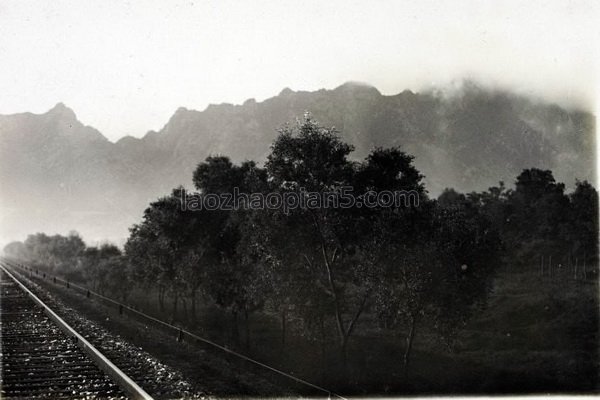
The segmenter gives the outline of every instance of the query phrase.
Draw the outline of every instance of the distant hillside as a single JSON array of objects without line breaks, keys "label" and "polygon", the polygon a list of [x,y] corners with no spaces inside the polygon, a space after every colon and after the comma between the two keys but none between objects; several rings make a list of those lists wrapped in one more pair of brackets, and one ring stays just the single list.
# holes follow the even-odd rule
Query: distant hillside
[{"label": "distant hillside", "polygon": [[414,93],[407,91],[391,96],[383,96],[376,88],[363,84],[347,83],[335,89],[307,92],[284,89],[279,95],[259,103],[251,99],[240,105],[212,105],[202,112],[179,108],[160,132],[149,132],[141,139],[126,137],[115,143],[109,142],[100,132],[79,122],[73,111],[61,104],[42,115],[28,113],[0,116],[0,198],[2,210],[2,243],[36,231],[63,232],[76,229],[88,240],[125,239],[129,225],[138,221],[147,203],[180,184],[191,187],[191,176],[196,164],[210,154],[226,154],[236,161],[248,159],[263,161],[279,128],[309,111],[320,124],[337,127],[346,141],[356,145],[355,158],[362,158],[375,146],[400,146],[415,157],[415,164],[426,177],[427,188],[434,196],[447,186],[461,191],[482,190],[504,179],[509,185],[522,168],[531,167],[553,169],[556,179],[572,186],[576,179],[595,180],[595,118],[591,113],[564,109],[557,105],[542,103],[506,92],[488,90],[467,82],[461,90],[448,94],[442,92]]}]

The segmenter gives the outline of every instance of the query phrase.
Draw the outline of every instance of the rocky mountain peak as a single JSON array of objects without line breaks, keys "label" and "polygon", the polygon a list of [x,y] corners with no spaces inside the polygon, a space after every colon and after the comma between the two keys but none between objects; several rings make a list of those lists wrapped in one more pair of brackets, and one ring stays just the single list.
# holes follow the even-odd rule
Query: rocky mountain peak
[{"label": "rocky mountain peak", "polygon": [[59,102],[51,109],[46,113],[46,115],[60,118],[66,120],[71,120],[76,121],[77,119],[75,112],[71,108],[67,107],[63,102]]}]

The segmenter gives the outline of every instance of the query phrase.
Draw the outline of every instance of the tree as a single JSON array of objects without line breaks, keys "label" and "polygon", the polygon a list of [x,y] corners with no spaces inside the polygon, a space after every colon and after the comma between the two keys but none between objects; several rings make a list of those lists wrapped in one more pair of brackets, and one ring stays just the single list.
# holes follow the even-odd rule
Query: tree
[{"label": "tree", "polygon": [[7,256],[18,259],[24,259],[28,256],[26,247],[23,242],[14,241],[7,244],[3,249],[3,253]]},{"label": "tree", "polygon": [[403,357],[403,369],[406,374],[418,323],[428,316],[437,315],[434,311],[434,299],[437,294],[443,280],[443,268],[433,246],[418,246],[406,245],[396,242],[394,246],[390,248],[381,264],[380,286],[376,296],[376,307],[378,317],[385,327],[395,329],[408,328],[405,339],[405,349]]},{"label": "tree", "polygon": [[[254,235],[252,211],[245,208],[246,203],[224,205],[226,208],[204,211],[204,215],[210,214],[210,228],[204,227],[205,231],[212,233],[204,238],[219,259],[207,269],[207,292],[219,306],[229,309],[232,314],[232,330],[234,341],[238,341],[238,314],[242,313],[245,319],[246,333],[246,346],[250,345],[249,315],[263,307],[267,287],[264,274],[258,261],[252,243],[248,238]],[[265,190],[267,183],[265,170],[258,167],[251,161],[247,161],[238,166],[232,164],[228,158],[223,156],[211,156],[198,165],[194,173],[194,183],[200,192],[200,197],[241,194],[257,193]]]},{"label": "tree", "polygon": [[184,285],[177,270],[177,258],[191,232],[185,228],[185,223],[189,222],[182,210],[181,199],[184,192],[183,188],[174,189],[170,196],[163,197],[152,203],[144,212],[143,222],[130,228],[130,236],[125,246],[125,252],[132,267],[132,275],[136,281],[157,287],[158,301],[160,309],[164,311],[165,303],[165,297],[169,292],[173,300],[173,318],[176,318],[180,293],[183,289]]},{"label": "tree", "polygon": [[475,311],[484,307],[491,291],[496,270],[501,264],[501,252],[503,248],[499,232],[488,217],[478,197],[474,195],[464,196],[460,195],[454,202],[439,203],[435,206],[432,237],[436,244],[438,260],[442,261],[442,268],[434,304],[434,313],[432,318],[435,327],[449,350],[453,350],[456,335]]},{"label": "tree", "polygon": [[[99,247],[87,247],[82,255],[82,269],[85,277],[95,291],[101,291],[105,289],[105,284],[107,281],[107,274],[111,272],[106,262],[111,259],[115,263],[121,256],[121,252],[118,247],[110,244],[104,244],[98,248]],[[128,280],[124,275],[125,284]],[[108,281],[117,284],[118,282]]]},{"label": "tree", "polygon": [[[308,301],[320,311],[332,315],[336,327],[342,358],[346,364],[348,341],[370,295],[370,291],[357,276],[363,270],[350,256],[347,230],[352,222],[352,209],[323,206],[317,207],[296,208],[284,217],[274,214],[274,218],[281,217],[283,221],[279,228],[285,229],[285,234],[300,250],[288,255],[285,262],[279,262],[280,266],[292,264],[297,271],[299,262],[305,265],[304,271],[310,272],[311,290],[296,292],[311,295]],[[295,127],[284,127],[272,146],[265,166],[274,189],[283,195],[287,192],[294,192],[301,196],[308,192],[322,195],[327,192],[339,192],[342,188],[351,184],[354,168],[347,158],[353,147],[341,141],[335,130],[321,127],[308,116]],[[282,271],[283,276],[287,275],[286,271]]]},{"label": "tree", "polygon": [[512,252],[512,258],[514,262],[537,265],[540,255],[554,256],[555,261],[558,257],[565,258],[568,252],[565,236],[569,215],[569,199],[564,193],[564,184],[555,182],[552,172],[548,170],[533,169],[525,169],[517,178],[515,190],[510,193],[507,204],[507,222],[503,231],[503,239],[508,250]]},{"label": "tree", "polygon": [[43,233],[28,236],[24,243],[27,259],[30,263],[44,267],[67,276],[75,277],[81,273],[79,266],[79,258],[83,253],[85,249],[85,244],[79,235],[75,232],[70,232],[68,236],[57,235],[49,236]]},{"label": "tree", "polygon": [[490,291],[494,271],[498,263],[499,238],[488,220],[480,211],[478,205],[462,194],[448,188],[436,201],[421,201],[418,208],[401,209],[378,220],[372,242],[367,242],[373,253],[373,258],[378,257],[376,264],[379,278],[375,304],[378,317],[383,326],[403,333],[405,344],[403,359],[403,369],[407,374],[415,337],[418,333],[420,324],[427,319],[447,346],[451,349],[457,333],[477,307],[484,305]]},{"label": "tree", "polygon": [[593,262],[597,262],[598,256],[598,239],[599,235],[598,226],[598,193],[594,187],[587,181],[581,182],[577,180],[575,190],[570,196],[571,210],[567,235],[571,253],[579,260],[580,258],[585,264],[590,258]]}]

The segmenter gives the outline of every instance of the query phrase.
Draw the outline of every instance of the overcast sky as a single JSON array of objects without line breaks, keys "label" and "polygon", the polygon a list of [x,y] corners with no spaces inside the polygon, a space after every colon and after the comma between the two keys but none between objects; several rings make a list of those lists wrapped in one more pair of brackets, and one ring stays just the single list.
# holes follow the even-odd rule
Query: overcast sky
[{"label": "overcast sky", "polygon": [[596,96],[600,13],[595,1],[373,1],[281,1],[128,1],[116,0],[86,1],[0,1],[0,114],[28,111],[45,112],[57,102],[63,102],[74,110],[82,122],[97,128],[112,141],[126,135],[141,136],[150,129],[159,130],[179,106],[201,110],[211,103],[241,103],[250,97],[260,101],[277,94],[286,86],[299,91],[333,88],[349,80],[369,82],[385,94],[394,94],[407,88],[417,90],[471,77],[565,104],[579,104],[590,108]]}]

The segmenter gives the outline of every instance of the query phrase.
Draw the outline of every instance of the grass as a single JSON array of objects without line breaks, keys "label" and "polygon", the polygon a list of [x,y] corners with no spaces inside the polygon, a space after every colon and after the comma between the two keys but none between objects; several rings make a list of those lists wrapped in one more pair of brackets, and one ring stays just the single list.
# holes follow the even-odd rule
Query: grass
[{"label": "grass", "polygon": [[[278,316],[264,313],[252,315],[250,321],[251,347],[238,346],[242,351],[263,362],[290,372],[297,376],[345,395],[450,394],[554,393],[599,393],[599,326],[598,283],[589,281],[575,281],[566,277],[543,278],[532,272],[503,271],[498,275],[487,307],[471,319],[459,336],[456,351],[449,353],[427,326],[418,327],[411,364],[408,373],[404,373],[401,363],[404,346],[404,332],[382,331],[376,328],[374,316],[368,312],[361,318],[349,346],[349,365],[347,369],[340,364],[332,325],[330,341],[321,345],[298,335],[298,323],[290,322],[286,345],[282,348]],[[199,311],[200,318],[189,329],[213,340],[234,346],[230,336],[230,315],[214,307],[202,307]],[[223,380],[228,375],[217,362],[199,364],[177,352],[181,358],[171,357],[170,361],[178,365],[186,374],[200,377],[212,374]],[[253,383],[251,378],[239,387],[249,391]],[[152,308],[152,298],[146,297],[146,308]],[[244,326],[240,323],[240,333],[243,344]],[[160,351],[158,344],[155,351],[165,357],[165,351]],[[252,393],[262,393],[258,387]]]}]

